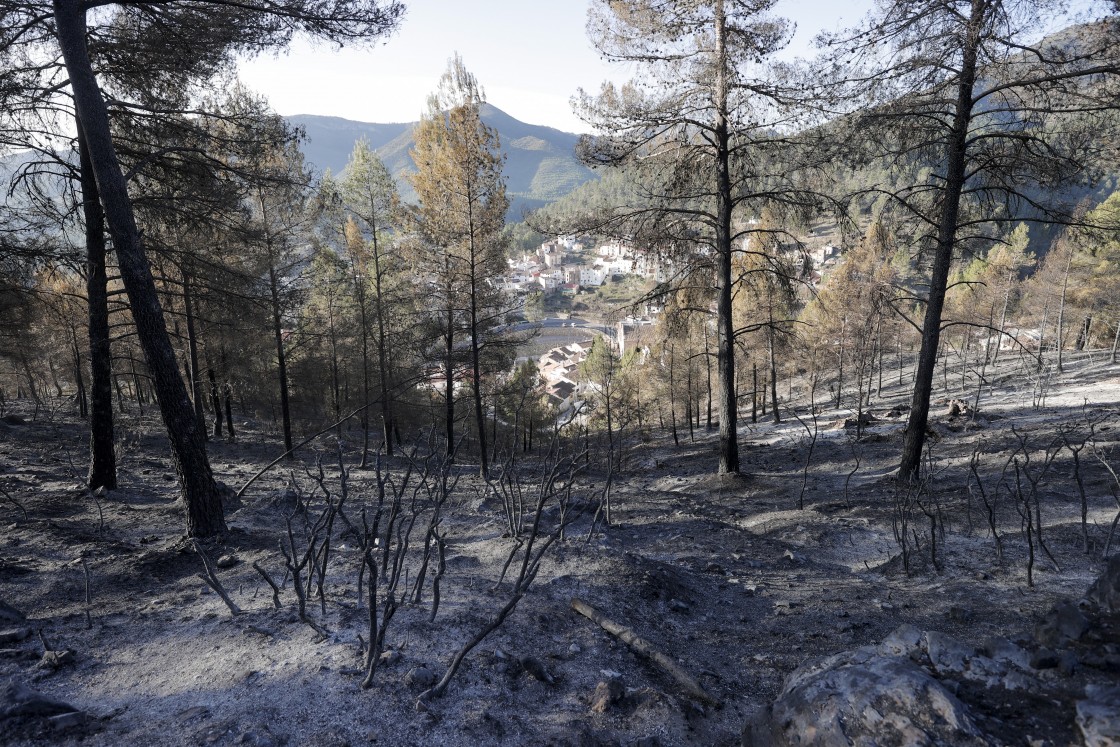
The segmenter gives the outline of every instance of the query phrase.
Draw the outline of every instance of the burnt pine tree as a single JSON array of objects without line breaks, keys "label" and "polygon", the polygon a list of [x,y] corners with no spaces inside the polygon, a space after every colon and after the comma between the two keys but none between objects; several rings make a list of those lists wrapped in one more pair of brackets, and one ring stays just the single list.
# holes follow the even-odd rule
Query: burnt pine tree
[{"label": "burnt pine tree", "polygon": [[829,114],[847,114],[832,135],[868,162],[886,164],[883,182],[871,188],[893,198],[894,208],[912,218],[914,245],[924,254],[926,289],[920,351],[898,478],[906,482],[918,479],[951,266],[964,252],[979,252],[1000,234],[999,226],[1020,222],[1068,224],[1075,222],[1074,205],[1039,198],[1075,184],[1093,184],[1115,138],[1101,136],[1113,127],[1120,59],[1116,18],[1070,27],[1060,34],[1043,38],[1043,33],[1069,20],[1068,3],[1046,0],[893,0],[881,3],[860,28],[822,39],[833,51],[822,75],[821,100],[838,104]]},{"label": "burnt pine tree", "polygon": [[[418,170],[410,179],[420,201],[413,214],[415,227],[432,255],[427,266],[438,297],[442,344],[441,362],[445,376],[445,426],[448,454],[454,451],[454,388],[458,360],[465,359],[470,381],[482,476],[489,474],[485,411],[483,406],[482,377],[488,370],[486,355],[505,345],[496,329],[507,309],[502,294],[494,282],[506,270],[505,243],[502,231],[508,206],[502,169],[504,160],[496,131],[482,122],[483,91],[457,54],[450,62],[415,132],[415,145],[412,156]],[[464,356],[457,347],[461,341],[465,346]]]},{"label": "burnt pine tree", "polygon": [[732,258],[763,208],[795,207],[808,200],[792,162],[780,166],[776,154],[792,149],[781,135],[786,115],[764,60],[786,44],[793,28],[785,20],[768,15],[775,0],[595,0],[589,13],[588,30],[592,42],[606,59],[633,65],[636,79],[621,87],[605,83],[597,96],[581,93],[579,113],[598,133],[581,141],[579,154],[587,165],[626,168],[633,175],[642,199],[616,208],[595,230],[623,237],[642,237],[652,245],[689,245],[699,247],[715,286],[717,383],[716,398],[719,423],[719,474],[739,473]]},{"label": "burnt pine tree", "polygon": [[[246,174],[251,184],[248,206],[250,219],[245,228],[246,261],[253,275],[262,279],[258,302],[267,312],[276,355],[276,372],[285,450],[290,458],[293,444],[286,327],[290,326],[291,309],[299,292],[295,278],[295,268],[303,260],[297,250],[311,233],[318,212],[309,176],[296,140],[286,139],[285,145],[264,147],[247,158],[253,164]],[[273,116],[272,127],[279,132],[288,132],[288,125],[278,116]]]},{"label": "burnt pine tree", "polygon": [[[365,245],[354,246],[349,253],[355,272],[360,308],[365,399],[369,398],[367,341],[369,333],[366,317],[367,295],[371,295],[376,326],[376,343],[383,444],[386,455],[393,456],[392,361],[392,349],[389,337],[391,326],[389,314],[399,306],[388,302],[387,296],[390,277],[398,263],[398,258],[386,234],[393,227],[400,208],[397,190],[389,171],[364,138],[355,144],[341,184],[341,192],[346,206],[361,223]],[[368,408],[362,411],[363,443],[362,467],[367,467],[369,431]],[[365,293],[366,284],[371,284],[372,294]]]},{"label": "burnt pine tree", "polygon": [[[51,102],[64,88],[58,75],[51,76],[51,63],[38,64],[37,59],[53,60],[61,53],[75,113],[88,150],[89,162],[145,356],[159,402],[187,510],[187,532],[193,536],[209,536],[223,531],[225,523],[221,504],[191,403],[180,375],[166,327],[111,130],[106,99],[92,64],[88,42],[87,4],[71,0],[55,0],[51,2],[0,2],[0,56],[5,64],[14,60],[19,74],[1,76],[0,91],[5,100]],[[242,3],[201,2],[181,7],[158,2],[100,5],[98,19],[119,20],[115,13],[133,16],[139,26],[146,22],[170,31],[160,43],[176,37],[184,65],[208,39],[223,45],[215,54],[228,57],[237,49],[250,52],[286,45],[294,34],[303,32],[323,38],[368,41],[379,37],[396,25],[404,8],[396,2],[318,0],[270,3]]]}]

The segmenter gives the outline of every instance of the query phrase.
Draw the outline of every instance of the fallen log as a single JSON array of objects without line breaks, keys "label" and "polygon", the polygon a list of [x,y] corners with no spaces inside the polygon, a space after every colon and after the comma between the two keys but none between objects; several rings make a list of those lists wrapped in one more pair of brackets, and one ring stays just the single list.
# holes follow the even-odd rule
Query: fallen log
[{"label": "fallen log", "polygon": [[670,657],[642,638],[629,628],[604,616],[585,602],[575,597],[571,601],[571,608],[594,622],[606,631],[627,645],[637,653],[653,662],[674,679],[687,695],[697,700],[717,707],[721,705],[720,701],[710,694],[689,674]]}]

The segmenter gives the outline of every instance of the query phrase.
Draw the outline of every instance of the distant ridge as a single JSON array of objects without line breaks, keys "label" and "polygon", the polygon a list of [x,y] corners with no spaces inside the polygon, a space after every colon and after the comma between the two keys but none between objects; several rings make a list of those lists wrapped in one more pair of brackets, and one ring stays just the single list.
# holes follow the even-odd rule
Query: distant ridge
[{"label": "distant ridge", "polygon": [[[490,104],[483,104],[482,120],[498,132],[502,149],[507,158],[504,172],[507,179],[507,193],[511,202],[509,220],[520,221],[524,211],[548,204],[566,195],[579,186],[599,176],[580,163],[573,153],[580,136],[549,127],[527,124],[516,119]],[[295,115],[287,118],[292,124],[302,127],[308,136],[302,147],[307,160],[317,168],[337,174],[344,169],[354,145],[362,136],[366,137],[398,181],[403,197],[407,200],[415,197],[403,177],[416,170],[409,153],[412,148],[415,122],[382,124],[358,122],[337,117],[310,115]]]}]

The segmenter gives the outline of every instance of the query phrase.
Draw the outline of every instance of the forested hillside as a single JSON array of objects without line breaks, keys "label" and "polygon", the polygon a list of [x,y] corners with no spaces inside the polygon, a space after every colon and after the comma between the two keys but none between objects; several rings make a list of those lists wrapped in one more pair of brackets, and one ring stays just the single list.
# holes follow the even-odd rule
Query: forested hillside
[{"label": "forested hillside", "polygon": [[[507,180],[507,190],[510,200],[510,221],[519,221],[525,211],[541,207],[562,197],[578,186],[596,178],[595,174],[575,158],[575,147],[578,136],[547,127],[526,124],[517,120],[490,104],[484,104],[481,110],[481,120],[497,132],[506,158],[503,173]],[[307,139],[301,146],[309,162],[320,169],[330,169],[335,175],[343,171],[355,143],[365,137],[399,183],[404,199],[411,200],[415,197],[404,176],[417,171],[412,158],[415,124],[374,124],[354,122],[338,118],[306,115],[288,117],[290,122],[306,131]]]}]

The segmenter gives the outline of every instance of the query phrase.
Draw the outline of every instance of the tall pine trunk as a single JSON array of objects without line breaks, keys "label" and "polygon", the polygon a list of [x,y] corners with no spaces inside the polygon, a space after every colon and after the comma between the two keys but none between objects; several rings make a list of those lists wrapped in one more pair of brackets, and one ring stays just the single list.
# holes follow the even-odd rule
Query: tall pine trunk
[{"label": "tall pine trunk", "polygon": [[389,347],[385,319],[386,311],[383,296],[381,261],[376,229],[372,237],[375,290],[375,299],[378,330],[377,350],[378,354],[379,382],[381,402],[380,407],[381,411],[384,449],[387,456],[393,456],[393,444],[392,439],[393,419],[390,398],[390,376],[391,366],[389,358]]},{"label": "tall pine trunk", "polygon": [[717,198],[716,251],[718,258],[717,285],[717,372],[719,428],[719,474],[738,474],[740,467],[737,433],[737,405],[734,354],[734,325],[732,315],[732,232],[731,228],[733,197],[730,171],[729,102],[728,60],[726,46],[727,31],[723,0],[717,0],[715,9],[716,57],[716,84],[715,88],[717,119],[714,134],[716,142],[716,194]]},{"label": "tall pine trunk", "polygon": [[90,354],[90,464],[86,484],[93,490],[100,488],[111,490],[117,486],[113,405],[112,400],[112,379],[106,260],[105,220],[85,136],[79,122],[78,138],[87,264],[88,331]]},{"label": "tall pine trunk", "polygon": [[445,331],[445,423],[446,451],[447,457],[453,457],[455,450],[454,417],[454,311],[450,307],[451,303],[449,299],[447,313],[447,327]]},{"label": "tall pine trunk", "polygon": [[211,536],[225,531],[223,506],[209,464],[203,435],[200,431],[178,367],[159,303],[152,273],[142,246],[126,184],[111,135],[107,109],[91,65],[86,44],[85,6],[75,0],[54,0],[55,29],[67,71],[81,130],[84,134],[106,221],[117,254],[120,271],[170,442],[173,461],[179,480],[186,509],[187,535],[200,537]]},{"label": "tall pine trunk", "polygon": [[282,312],[279,293],[279,281],[273,260],[270,255],[269,268],[270,297],[274,336],[277,358],[277,368],[284,444],[289,460],[294,458],[291,452],[293,448],[293,443],[286,356],[284,347],[282,323]]},{"label": "tall pine trunk", "polygon": [[190,389],[199,430],[206,437],[208,432],[205,420],[201,374],[199,365],[198,344],[194,303],[189,272],[184,267],[183,276],[184,310],[187,333]]},{"label": "tall pine trunk", "polygon": [[972,0],[972,7],[957,91],[954,119],[946,152],[946,172],[943,184],[944,191],[928,297],[922,330],[921,344],[909,417],[905,433],[898,477],[900,481],[916,482],[919,478],[922,451],[925,443],[931,395],[940,339],[942,317],[951,263],[955,249],[960,201],[965,181],[966,151],[969,126],[971,122],[981,24],[985,4],[983,0]]}]

